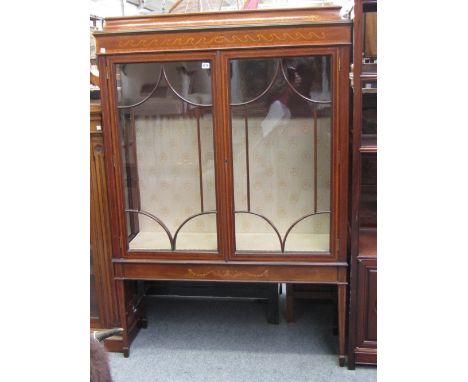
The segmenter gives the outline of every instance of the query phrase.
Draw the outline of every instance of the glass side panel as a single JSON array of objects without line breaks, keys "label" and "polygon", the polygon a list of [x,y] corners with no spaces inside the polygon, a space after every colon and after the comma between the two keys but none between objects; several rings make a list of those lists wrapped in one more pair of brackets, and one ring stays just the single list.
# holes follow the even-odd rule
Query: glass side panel
[{"label": "glass side panel", "polygon": [[181,62],[118,64],[117,69],[117,84],[121,149],[127,229],[130,250],[196,250],[217,251],[217,245],[214,160],[211,61],[185,61]]},{"label": "glass side panel", "polygon": [[330,56],[311,56],[307,57],[252,59],[234,59],[230,61],[231,79],[230,86],[232,139],[234,174],[235,233],[237,251],[310,252],[329,252],[330,248],[331,168],[331,115]]}]

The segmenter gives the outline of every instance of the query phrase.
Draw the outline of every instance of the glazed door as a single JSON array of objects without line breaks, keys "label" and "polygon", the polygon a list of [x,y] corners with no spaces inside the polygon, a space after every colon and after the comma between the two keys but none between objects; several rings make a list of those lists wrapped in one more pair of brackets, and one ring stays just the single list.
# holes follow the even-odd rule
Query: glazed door
[{"label": "glazed door", "polygon": [[330,258],[335,249],[337,233],[336,198],[337,182],[333,183],[333,175],[338,173],[333,153],[338,149],[337,135],[338,125],[336,102],[336,50],[293,49],[286,51],[247,51],[240,53],[226,53],[225,62],[229,69],[228,131],[231,157],[231,180],[233,241],[232,258],[241,260],[262,259],[280,260]]},{"label": "glazed door", "polygon": [[121,231],[125,232],[124,255],[157,258],[184,259],[214,259],[223,257],[219,234],[220,226],[216,195],[219,190],[219,175],[216,168],[215,142],[217,135],[215,107],[214,54],[198,54],[143,56],[139,62],[133,57],[126,62],[124,58],[116,58],[113,63],[114,98],[114,113],[118,134],[114,139],[118,152],[120,169],[116,178],[122,185],[123,192],[120,198]]}]

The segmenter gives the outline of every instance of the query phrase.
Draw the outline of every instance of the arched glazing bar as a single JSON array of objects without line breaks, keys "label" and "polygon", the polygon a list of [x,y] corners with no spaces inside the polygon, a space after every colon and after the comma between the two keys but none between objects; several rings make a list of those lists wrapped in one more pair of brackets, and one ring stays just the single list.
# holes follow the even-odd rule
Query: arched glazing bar
[{"label": "arched glazing bar", "polygon": [[141,214],[151,219],[161,226],[167,235],[169,239],[171,245],[171,249],[174,250],[175,246],[175,241],[169,229],[164,223],[163,221],[154,215],[148,212],[142,210],[126,209],[125,212],[130,213],[137,214]]},{"label": "arched glazing bar", "polygon": [[281,71],[284,79],[293,92],[306,101],[309,102],[316,104],[331,104],[333,100],[315,100],[307,97],[297,90],[297,88],[288,80],[288,76],[286,72],[285,73],[285,68],[284,61],[281,65]]},{"label": "arched glazing bar", "polygon": [[216,214],[217,212],[213,210],[211,211],[207,211],[199,213],[192,215],[183,221],[179,226],[175,232],[174,237],[174,246],[173,250],[175,250],[175,248],[177,237],[179,233],[183,226],[191,220],[195,218],[200,216],[212,214]]},{"label": "arched glazing bar", "polygon": [[208,211],[195,214],[190,216],[183,221],[178,227],[175,232],[173,237],[168,227],[164,223],[163,221],[154,215],[146,211],[140,210],[126,209],[125,211],[128,213],[132,213],[141,214],[151,219],[161,226],[167,235],[171,246],[171,250],[174,251],[176,250],[176,244],[178,235],[183,226],[191,220],[195,218],[200,216],[212,214],[216,214],[216,211]]},{"label": "arched glazing bar", "polygon": [[184,102],[185,102],[190,105],[194,106],[203,107],[208,107],[212,106],[212,103],[204,104],[191,101],[185,98],[178,92],[169,79],[167,73],[164,63],[162,67],[162,72],[165,80],[168,86],[177,97]]},{"label": "arched glazing bar", "polygon": [[149,94],[140,101],[137,102],[130,105],[118,105],[117,108],[120,109],[124,109],[133,108],[138,106],[142,104],[152,97],[158,88],[162,78],[162,68],[163,70],[162,66],[159,71],[159,74],[156,82]]},{"label": "arched glazing bar", "polygon": [[276,234],[280,243],[281,253],[285,253],[285,247],[287,239],[290,233],[295,226],[300,222],[309,217],[319,215],[330,214],[330,211],[324,211],[311,213],[303,216],[296,220],[287,230],[283,239],[280,234],[278,229],[270,219],[265,216],[261,214],[249,211],[235,211],[234,214],[248,214],[253,215],[259,217],[268,223],[272,227]]},{"label": "arched glazing bar", "polygon": [[303,216],[297,220],[290,226],[286,232],[283,240],[281,244],[282,252],[286,251],[285,250],[286,241],[291,230],[300,222],[309,217],[315,216],[317,215],[328,214],[332,213],[329,211],[324,211],[320,212],[316,212],[308,214],[304,216]]},{"label": "arched glazing bar", "polygon": [[236,103],[237,102],[231,102],[230,105],[233,106],[241,106],[250,104],[259,100],[268,93],[273,86],[277,78],[280,71],[280,60],[278,59],[276,60],[275,61],[275,68],[274,73],[270,82],[266,88],[257,96],[250,100],[244,102],[240,102]]},{"label": "arched glazing bar", "polygon": [[249,211],[236,211],[233,213],[238,214],[247,214],[254,215],[258,217],[259,217],[265,221],[272,227],[275,232],[277,236],[281,247],[282,247],[282,239],[278,229],[277,228],[272,222],[272,221],[263,215],[261,214]]}]

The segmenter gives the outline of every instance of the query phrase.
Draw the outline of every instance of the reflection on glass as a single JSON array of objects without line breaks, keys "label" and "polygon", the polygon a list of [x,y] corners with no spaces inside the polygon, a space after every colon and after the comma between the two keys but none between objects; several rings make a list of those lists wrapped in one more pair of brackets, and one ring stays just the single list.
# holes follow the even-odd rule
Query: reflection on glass
[{"label": "reflection on glass", "polygon": [[236,250],[295,252],[329,252],[330,231],[331,122],[330,56],[311,56],[306,57],[235,60],[230,61],[231,75],[231,117],[234,163],[234,186]]},{"label": "reflection on glass", "polygon": [[275,60],[243,59],[245,60],[232,60],[230,64],[231,74],[231,84],[235,84],[237,85],[231,88],[231,104],[235,105],[251,101],[262,95],[271,85],[273,78],[277,75],[279,68],[279,61]]},{"label": "reflection on glass", "polygon": [[126,216],[130,250],[217,250],[213,131],[211,79],[211,63],[207,61],[189,61],[183,62],[133,64],[118,65],[117,71],[123,94],[132,94],[131,101],[144,100],[131,107],[126,103],[120,104],[120,135],[122,152]]},{"label": "reflection on glass", "polygon": [[130,107],[143,101],[155,91],[162,74],[162,65],[159,63],[137,63],[133,64],[126,64],[118,65],[117,76],[117,97],[119,107]]}]

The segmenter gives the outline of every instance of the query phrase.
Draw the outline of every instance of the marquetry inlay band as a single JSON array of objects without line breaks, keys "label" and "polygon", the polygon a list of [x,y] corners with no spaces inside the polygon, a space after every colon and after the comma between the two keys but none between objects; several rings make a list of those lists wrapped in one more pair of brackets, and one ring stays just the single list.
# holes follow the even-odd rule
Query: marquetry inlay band
[{"label": "marquetry inlay band", "polygon": [[241,44],[250,43],[269,42],[267,43],[278,42],[292,41],[296,42],[301,41],[323,40],[328,36],[323,32],[316,32],[312,31],[306,32],[276,32],[267,34],[261,33],[226,34],[207,37],[208,36],[192,37],[194,36],[176,37],[176,36],[160,38],[152,38],[148,40],[136,39],[130,39],[123,41],[119,41],[118,48],[131,48],[161,46],[175,46],[184,47],[188,46],[205,47],[215,44],[233,44],[237,43]]},{"label": "marquetry inlay band", "polygon": [[196,33],[153,33],[129,34],[116,37],[109,35],[98,38],[98,48],[105,47],[106,54],[132,52],[177,50],[182,49],[198,50],[203,49],[225,49],[233,47],[247,47],[301,45],[349,44],[351,39],[349,29],[336,26],[328,26],[317,28],[294,28],[258,29],[254,31],[237,30],[207,31]]},{"label": "marquetry inlay band", "polygon": [[210,276],[218,278],[224,278],[228,279],[230,278],[234,279],[241,278],[252,278],[257,279],[266,277],[270,271],[267,269],[262,272],[257,273],[238,271],[228,269],[218,270],[211,270],[203,273],[195,272],[190,268],[186,271],[190,277],[203,278]]}]

